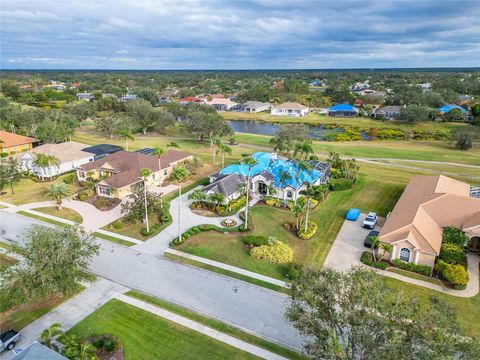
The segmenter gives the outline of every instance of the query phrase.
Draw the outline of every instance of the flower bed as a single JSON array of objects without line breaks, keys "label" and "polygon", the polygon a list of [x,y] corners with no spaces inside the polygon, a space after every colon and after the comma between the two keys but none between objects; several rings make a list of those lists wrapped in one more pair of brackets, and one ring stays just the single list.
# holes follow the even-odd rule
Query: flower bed
[{"label": "flower bed", "polygon": [[404,262],[398,259],[395,259],[391,261],[392,265],[401,269],[417,273],[425,276],[430,277],[432,273],[432,268],[428,266],[424,265],[416,265],[418,264]]},{"label": "flower bed", "polygon": [[286,244],[280,241],[276,240],[272,243],[254,247],[250,252],[251,256],[260,260],[267,262],[278,264],[284,264],[292,262],[294,253],[292,249]]},{"label": "flower bed", "polygon": [[313,237],[317,231],[318,227],[316,223],[312,221],[308,221],[307,231],[305,231],[305,224],[303,224],[300,228],[297,233],[297,236],[303,239],[307,240]]},{"label": "flower bed", "polygon": [[229,219],[224,219],[221,223],[222,226],[227,227],[233,227],[237,225],[237,223],[234,219],[228,218]]},{"label": "flower bed", "polygon": [[220,227],[215,225],[209,224],[203,224],[201,225],[192,227],[192,228],[186,231],[181,235],[181,240],[178,236],[171,241],[171,245],[177,246],[183,243],[187,239],[191,236],[199,234],[200,232],[209,231],[214,231],[222,233],[231,232],[245,232],[249,230],[243,228],[243,224],[238,226],[224,227]]},{"label": "flower bed", "polygon": [[388,263],[383,261],[377,262],[373,261],[372,259],[372,255],[369,251],[364,251],[361,256],[360,261],[364,264],[378,269],[385,270],[389,267]]}]

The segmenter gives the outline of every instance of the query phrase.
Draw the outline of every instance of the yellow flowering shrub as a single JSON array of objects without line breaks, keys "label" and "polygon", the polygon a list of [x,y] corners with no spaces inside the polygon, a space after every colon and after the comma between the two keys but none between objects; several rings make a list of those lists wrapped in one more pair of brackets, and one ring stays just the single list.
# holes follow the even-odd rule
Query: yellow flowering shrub
[{"label": "yellow flowering shrub", "polygon": [[263,245],[253,248],[250,253],[252,257],[253,257],[266,262],[282,264],[291,262],[293,259],[294,251],[286,244],[280,241],[276,241],[271,244]]}]

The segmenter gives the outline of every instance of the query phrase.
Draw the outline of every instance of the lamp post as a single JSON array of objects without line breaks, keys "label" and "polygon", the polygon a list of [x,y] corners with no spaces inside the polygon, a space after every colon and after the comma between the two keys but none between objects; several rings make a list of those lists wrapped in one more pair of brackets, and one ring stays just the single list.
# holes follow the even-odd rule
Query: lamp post
[{"label": "lamp post", "polygon": [[182,197],[181,188],[181,184],[179,187],[179,193],[178,210],[178,230],[179,234],[178,239],[179,237],[179,242],[180,244],[182,240],[181,225],[181,195]]}]

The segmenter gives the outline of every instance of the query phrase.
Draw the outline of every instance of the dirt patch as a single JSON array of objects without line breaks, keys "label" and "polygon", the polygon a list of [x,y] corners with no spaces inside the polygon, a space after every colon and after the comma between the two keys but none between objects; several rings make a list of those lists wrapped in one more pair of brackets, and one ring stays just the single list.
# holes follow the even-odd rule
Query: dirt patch
[{"label": "dirt patch", "polygon": [[201,216],[210,217],[219,217],[217,214],[212,211],[203,209],[192,209],[192,211],[193,213]]},{"label": "dirt patch", "polygon": [[115,198],[109,198],[97,196],[93,196],[95,197],[89,197],[84,201],[96,207],[98,210],[103,211],[108,211],[114,208],[120,204],[122,200]]}]

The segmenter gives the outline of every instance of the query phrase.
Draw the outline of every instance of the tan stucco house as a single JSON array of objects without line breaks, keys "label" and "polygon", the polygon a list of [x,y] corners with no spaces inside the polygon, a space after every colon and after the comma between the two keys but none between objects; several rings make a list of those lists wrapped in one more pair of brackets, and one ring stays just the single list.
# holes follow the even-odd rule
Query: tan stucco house
[{"label": "tan stucco house", "polygon": [[387,220],[379,235],[380,241],[391,244],[393,249],[391,254],[386,254],[385,259],[397,259],[421,265],[434,266],[435,258],[439,255],[442,243],[442,234],[445,227],[452,226],[462,229],[471,240],[470,246],[472,250],[480,251],[480,198],[470,197],[470,185],[442,175],[433,175],[431,176],[416,176],[412,178]]},{"label": "tan stucco house", "polygon": [[161,156],[140,154],[136,152],[120,151],[97,160],[83,165],[77,168],[77,176],[79,181],[85,181],[89,176],[98,181],[95,191],[98,195],[108,197],[122,198],[131,194],[133,186],[143,181],[139,176],[141,169],[146,168],[150,169],[152,173],[147,179],[147,187],[153,187],[160,186],[163,181],[170,175],[177,164],[187,160],[192,160],[194,156],[185,152],[174,150],[169,150],[165,155]]},{"label": "tan stucco house", "polygon": [[0,131],[0,143],[1,153],[5,153],[10,155],[24,152],[32,149],[32,145],[38,142],[38,140],[33,138],[4,131]]}]

